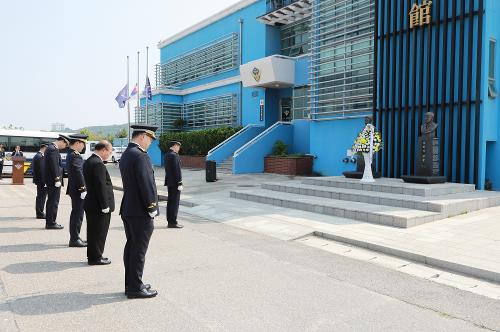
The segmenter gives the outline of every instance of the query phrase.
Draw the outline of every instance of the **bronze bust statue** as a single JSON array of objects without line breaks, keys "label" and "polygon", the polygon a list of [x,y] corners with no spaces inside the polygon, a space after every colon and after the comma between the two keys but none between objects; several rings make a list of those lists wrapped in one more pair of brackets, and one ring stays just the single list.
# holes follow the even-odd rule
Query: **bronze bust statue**
[{"label": "bronze bust statue", "polygon": [[439,125],[434,122],[434,113],[432,112],[427,112],[425,115],[425,121],[423,125],[422,123],[421,130],[421,135],[424,136],[430,136],[435,137],[435,134],[438,126]]}]

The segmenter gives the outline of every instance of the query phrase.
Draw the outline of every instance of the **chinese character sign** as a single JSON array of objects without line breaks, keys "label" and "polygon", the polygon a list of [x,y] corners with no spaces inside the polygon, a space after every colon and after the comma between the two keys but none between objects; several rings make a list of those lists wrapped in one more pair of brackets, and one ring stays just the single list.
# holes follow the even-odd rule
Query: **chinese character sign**
[{"label": "chinese character sign", "polygon": [[431,23],[431,9],[432,1],[424,0],[421,5],[413,4],[413,5],[409,14],[410,20],[410,29],[413,29],[415,27],[427,25]]}]

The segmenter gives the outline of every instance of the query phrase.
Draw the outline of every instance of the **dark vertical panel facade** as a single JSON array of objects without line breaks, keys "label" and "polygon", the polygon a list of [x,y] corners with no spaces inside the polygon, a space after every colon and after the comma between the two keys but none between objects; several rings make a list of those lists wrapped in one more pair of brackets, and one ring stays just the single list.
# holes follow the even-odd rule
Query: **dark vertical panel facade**
[{"label": "dark vertical panel facade", "polygon": [[415,172],[415,159],[418,147],[417,141],[424,112],[434,112],[436,121],[439,125],[438,136],[440,144],[441,173],[450,181],[477,184],[478,179],[479,137],[479,120],[481,116],[481,74],[482,26],[484,7],[484,0],[433,0],[431,12],[431,24],[409,29],[409,13],[414,3],[421,5],[423,0],[376,0],[376,63],[377,85],[375,93],[374,116],[385,143],[385,147],[377,166],[384,177],[398,177]]}]

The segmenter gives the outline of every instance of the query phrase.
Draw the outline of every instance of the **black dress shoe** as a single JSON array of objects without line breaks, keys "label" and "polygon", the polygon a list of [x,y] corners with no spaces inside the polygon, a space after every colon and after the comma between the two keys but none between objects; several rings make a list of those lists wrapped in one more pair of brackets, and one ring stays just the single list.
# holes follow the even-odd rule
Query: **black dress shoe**
[{"label": "black dress shoe", "polygon": [[[151,285],[149,284],[144,284],[144,288],[148,290],[152,289],[151,288]],[[125,295],[129,294],[128,293],[128,286],[125,286]]]},{"label": "black dress shoe", "polygon": [[87,243],[84,242],[80,239],[79,239],[75,241],[70,241],[69,243],[69,247],[87,247]]},{"label": "black dress shoe", "polygon": [[145,298],[152,298],[156,296],[157,296],[158,292],[155,290],[143,288],[139,291],[135,291],[131,292],[130,291],[127,293],[127,297],[130,299]]},{"label": "black dress shoe", "polygon": [[45,227],[46,229],[55,230],[59,230],[64,228],[65,227],[59,224],[55,223],[53,224],[48,224],[47,226],[47,223]]},{"label": "black dress shoe", "polygon": [[183,228],[183,226],[178,224],[170,224],[166,227],[171,228],[175,228],[179,229]]},{"label": "black dress shoe", "polygon": [[44,215],[38,215],[37,214],[36,219],[46,219],[46,216]]},{"label": "black dress shoe", "polygon": [[94,261],[88,261],[88,265],[107,265],[111,264],[111,260],[110,260],[106,258],[101,258],[101,259]]}]

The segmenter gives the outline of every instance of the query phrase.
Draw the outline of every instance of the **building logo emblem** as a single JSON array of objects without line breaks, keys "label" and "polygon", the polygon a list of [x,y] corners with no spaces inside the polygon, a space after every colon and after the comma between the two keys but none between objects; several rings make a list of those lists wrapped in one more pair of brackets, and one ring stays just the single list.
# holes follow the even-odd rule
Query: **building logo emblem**
[{"label": "building logo emblem", "polygon": [[259,82],[261,78],[261,73],[260,69],[259,69],[256,67],[254,67],[252,71],[252,75],[256,82]]},{"label": "building logo emblem", "polygon": [[20,164],[15,164],[15,166],[14,164],[15,168],[19,170],[20,169],[22,168],[20,167],[24,167]]}]

